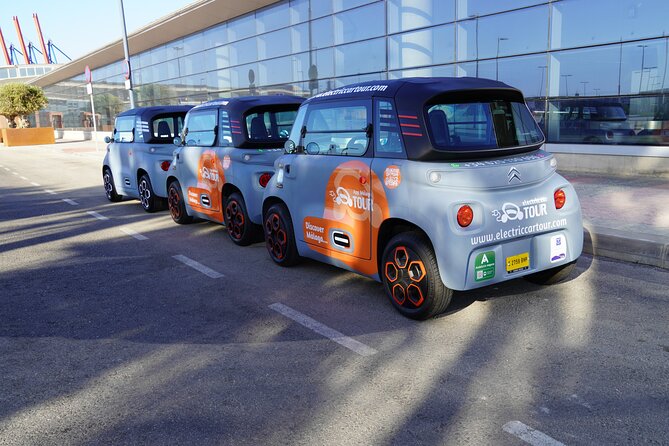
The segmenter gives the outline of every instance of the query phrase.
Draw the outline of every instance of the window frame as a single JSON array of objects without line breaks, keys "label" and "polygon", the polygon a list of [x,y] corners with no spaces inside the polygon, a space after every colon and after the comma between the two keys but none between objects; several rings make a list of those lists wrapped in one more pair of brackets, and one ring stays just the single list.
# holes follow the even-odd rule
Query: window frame
[{"label": "window frame", "polygon": [[[185,121],[184,124],[184,142],[185,146],[190,147],[213,147],[218,145],[219,137],[218,139],[219,119],[219,115],[218,108],[205,108],[207,109],[193,111],[192,114],[189,111],[189,123],[194,116],[214,113],[215,117],[215,123],[214,128],[210,130],[214,134],[214,138],[211,144],[188,144],[188,136],[191,132]],[[199,133],[204,133],[204,130],[195,131]]]}]

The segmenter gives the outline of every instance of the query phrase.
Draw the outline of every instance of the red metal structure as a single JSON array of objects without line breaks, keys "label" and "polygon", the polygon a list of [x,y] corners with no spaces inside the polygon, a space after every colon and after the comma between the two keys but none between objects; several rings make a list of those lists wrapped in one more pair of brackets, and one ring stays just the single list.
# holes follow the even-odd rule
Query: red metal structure
[{"label": "red metal structure", "polygon": [[51,63],[47,49],[45,44],[43,35],[37,13],[33,13],[33,17],[35,24],[40,45],[42,50],[42,54],[45,60],[46,65],[47,64]]},{"label": "red metal structure", "polygon": [[13,19],[21,47],[26,64],[30,64],[31,63],[29,54],[25,44],[25,42],[22,34],[20,25],[17,16],[14,16]]},{"label": "red metal structure", "polygon": [[0,30],[0,43],[2,47],[2,51],[7,65],[11,65],[11,61],[3,35],[1,29]]}]

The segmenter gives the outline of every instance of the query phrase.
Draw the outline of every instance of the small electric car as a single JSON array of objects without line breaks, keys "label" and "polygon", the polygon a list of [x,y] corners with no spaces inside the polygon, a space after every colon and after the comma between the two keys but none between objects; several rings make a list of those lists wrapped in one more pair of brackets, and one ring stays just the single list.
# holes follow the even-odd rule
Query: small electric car
[{"label": "small electric car", "polygon": [[274,172],[274,161],[280,156],[303,98],[286,95],[242,97],[215,100],[194,107],[187,115],[182,137],[175,139],[174,159],[166,183],[170,213],[175,222],[182,224],[190,222],[194,216],[224,224],[232,241],[239,245],[247,245],[262,238],[262,197],[264,188]]},{"label": "small electric car", "polygon": [[265,238],[270,257],[280,265],[292,265],[301,255],[350,270],[382,282],[392,304],[404,315],[416,319],[426,319],[446,310],[454,290],[469,290],[523,276],[537,283],[554,283],[568,276],[582,251],[583,231],[580,204],[574,189],[556,170],[556,159],[541,148],[545,138],[528,110],[521,92],[500,82],[473,78],[410,78],[357,84],[316,95],[302,104],[285,148],[287,153],[276,160],[275,173],[265,189],[263,208]]},{"label": "small electric car", "polygon": [[174,149],[173,140],[181,131],[186,114],[193,106],[157,106],[131,109],[118,115],[116,119],[112,137],[106,137],[107,149],[102,168],[103,181],[107,198],[114,203],[120,201],[125,196],[139,199],[144,210],[151,212],[164,208],[167,195],[165,184]]}]

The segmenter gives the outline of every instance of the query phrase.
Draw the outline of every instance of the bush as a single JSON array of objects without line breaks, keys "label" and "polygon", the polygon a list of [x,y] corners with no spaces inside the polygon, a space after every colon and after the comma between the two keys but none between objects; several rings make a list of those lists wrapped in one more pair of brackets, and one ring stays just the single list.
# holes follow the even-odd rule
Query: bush
[{"label": "bush", "polygon": [[4,116],[8,121],[10,129],[17,126],[15,120],[16,116],[20,118],[19,127],[29,127],[29,123],[26,116],[36,112],[48,105],[48,101],[41,88],[36,86],[19,83],[8,83],[0,86],[0,115]]}]

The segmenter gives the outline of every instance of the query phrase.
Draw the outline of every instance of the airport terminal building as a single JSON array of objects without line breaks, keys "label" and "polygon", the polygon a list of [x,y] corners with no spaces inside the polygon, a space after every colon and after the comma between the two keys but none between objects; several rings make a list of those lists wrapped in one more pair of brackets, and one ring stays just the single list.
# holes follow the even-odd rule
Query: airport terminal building
[{"label": "airport terminal building", "polygon": [[[669,171],[669,65],[669,1],[663,0],[266,0],[201,0],[150,24],[129,36],[131,75],[136,106],[160,104],[194,104],[220,97],[254,94],[283,93],[307,96],[354,82],[416,76],[468,76],[498,79],[522,90],[537,121],[542,125],[551,151],[563,154],[563,161],[575,168],[587,164],[607,172],[616,165],[649,173]],[[39,115],[39,124],[51,123],[60,130],[89,130],[94,119],[83,73],[87,64],[92,70],[96,122],[105,132],[111,129],[115,115],[129,107],[129,92],[125,88],[125,67],[121,39],[31,81],[44,88],[51,104]]]}]

